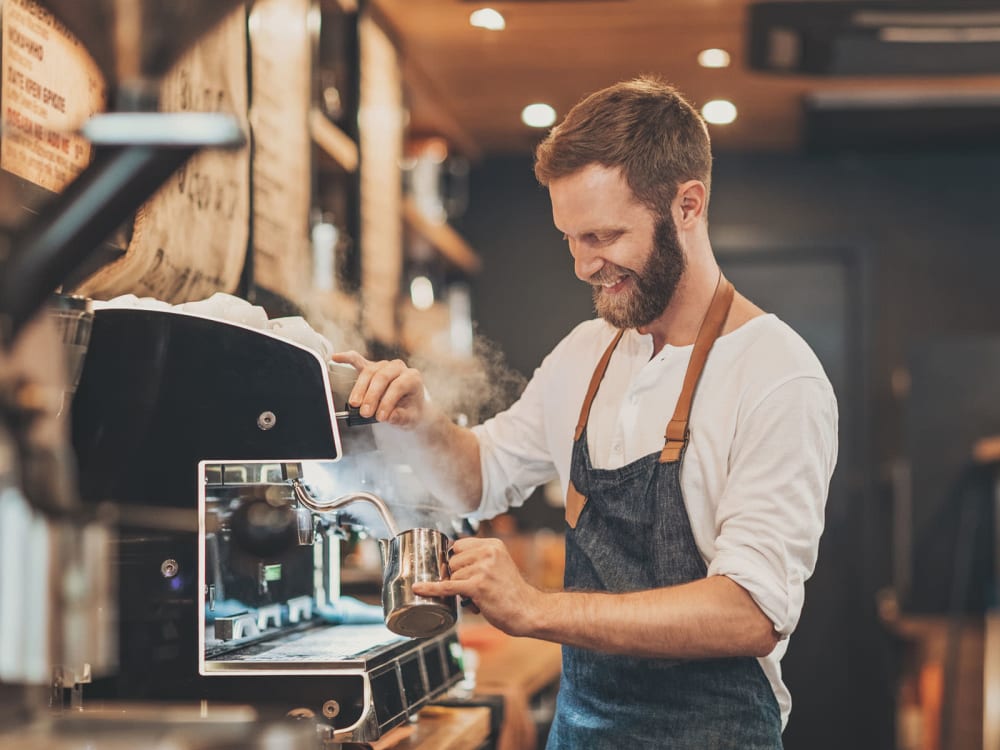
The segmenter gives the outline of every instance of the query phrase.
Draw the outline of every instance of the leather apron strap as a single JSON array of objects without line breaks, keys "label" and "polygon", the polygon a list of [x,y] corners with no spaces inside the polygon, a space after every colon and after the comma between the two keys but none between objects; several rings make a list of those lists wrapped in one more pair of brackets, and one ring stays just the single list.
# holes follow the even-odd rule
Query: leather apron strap
[{"label": "leather apron strap", "polygon": [[596,367],[591,379],[581,410],[574,436],[574,442],[580,439],[588,420],[593,401],[604,376],[612,355],[624,333],[624,329],[620,329],[613,338]]},{"label": "leather apron strap", "polygon": [[659,459],[660,464],[680,461],[689,438],[689,420],[695,392],[710,351],[715,342],[721,334],[734,297],[734,286],[720,273],[719,280],[712,301],[698,332],[676,407],[665,433],[665,444]]}]

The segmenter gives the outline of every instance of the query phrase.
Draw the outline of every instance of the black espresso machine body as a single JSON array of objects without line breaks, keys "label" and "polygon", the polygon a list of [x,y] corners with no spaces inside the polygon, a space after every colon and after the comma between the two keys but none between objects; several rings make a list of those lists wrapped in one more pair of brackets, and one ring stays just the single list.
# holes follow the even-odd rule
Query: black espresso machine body
[{"label": "black espresso machine body", "polygon": [[[379,626],[330,625],[317,614],[338,596],[337,518],[313,519],[308,538],[290,542],[280,527],[271,539],[252,518],[262,509],[293,520],[305,511],[292,507],[291,481],[300,479],[302,462],[339,460],[341,441],[326,363],[315,352],[265,331],[166,309],[104,308],[95,311],[90,344],[72,411],[72,431],[84,500],[93,503],[110,500],[121,510],[118,551],[119,613],[119,674],[85,687],[85,699],[220,700],[253,704],[264,715],[288,714],[315,719],[328,737],[362,742],[374,739],[462,677],[454,630],[427,640],[402,639]],[[252,621],[254,626],[237,632],[204,622],[224,579],[247,607],[230,622]]]},{"label": "black espresso machine body", "polygon": [[85,499],[194,509],[197,496],[197,466],[201,460],[338,460],[342,451],[326,365],[313,351],[261,330],[173,311],[111,308],[95,310],[90,343],[73,407],[73,442],[80,466],[81,489]]}]

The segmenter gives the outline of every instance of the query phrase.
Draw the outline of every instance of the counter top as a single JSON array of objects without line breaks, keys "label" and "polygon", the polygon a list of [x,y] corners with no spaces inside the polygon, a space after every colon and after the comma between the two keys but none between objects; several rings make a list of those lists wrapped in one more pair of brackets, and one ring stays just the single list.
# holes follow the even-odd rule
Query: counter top
[{"label": "counter top", "polygon": [[490,710],[484,707],[447,707],[430,705],[420,710],[416,722],[394,728],[374,743],[368,744],[349,744],[341,746],[346,750],[353,748],[362,748],[374,750],[476,750],[488,739],[490,732]]},{"label": "counter top", "polygon": [[555,643],[529,638],[521,638],[510,636],[484,623],[461,628],[459,635],[463,647],[473,649],[478,653],[479,659],[476,678],[477,691],[488,692],[490,687],[515,688],[530,696],[559,680],[561,665],[561,647]]},{"label": "counter top", "polygon": [[458,632],[463,648],[475,650],[478,656],[478,666],[476,670],[476,693],[486,695],[501,695],[504,699],[504,720],[496,746],[497,750],[534,750],[537,746],[538,732],[531,712],[531,698],[558,683],[561,667],[561,647],[555,643],[529,638],[512,637],[498,630],[481,619],[472,619],[462,615],[465,621]]}]

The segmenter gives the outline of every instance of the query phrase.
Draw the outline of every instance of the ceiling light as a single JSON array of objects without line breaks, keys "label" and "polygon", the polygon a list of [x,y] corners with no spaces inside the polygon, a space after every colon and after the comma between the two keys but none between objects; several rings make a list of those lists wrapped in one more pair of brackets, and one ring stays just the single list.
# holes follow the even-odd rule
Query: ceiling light
[{"label": "ceiling light", "polygon": [[522,121],[527,125],[531,127],[542,128],[551,126],[556,121],[556,112],[550,105],[543,103],[534,103],[527,106],[522,110],[521,117]]},{"label": "ceiling light", "polygon": [[411,280],[410,289],[411,301],[414,307],[419,310],[428,310],[433,306],[435,299],[434,289],[431,280],[425,276],[417,276]]},{"label": "ceiling light", "polygon": [[499,12],[491,8],[483,8],[472,12],[469,21],[472,26],[494,31],[505,30],[505,19]]},{"label": "ceiling light", "polygon": [[705,120],[711,124],[722,125],[733,123],[737,116],[737,110],[734,104],[727,100],[720,100],[708,101],[702,108],[701,112]]},{"label": "ceiling light", "polygon": [[717,48],[712,48],[703,50],[699,52],[697,60],[700,65],[707,68],[724,68],[730,65],[730,54],[725,50]]}]

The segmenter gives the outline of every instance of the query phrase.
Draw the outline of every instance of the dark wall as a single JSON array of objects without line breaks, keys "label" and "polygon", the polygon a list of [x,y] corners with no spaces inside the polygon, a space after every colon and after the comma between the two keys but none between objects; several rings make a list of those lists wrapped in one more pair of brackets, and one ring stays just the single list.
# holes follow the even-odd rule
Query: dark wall
[{"label": "dark wall", "polygon": [[574,277],[572,258],[560,232],[553,225],[547,191],[535,181],[530,159],[500,159],[488,161],[474,170],[471,177],[469,208],[462,220],[462,230],[484,260],[484,272],[473,281],[474,316],[480,333],[501,344],[509,364],[529,376],[552,347],[577,323],[593,316],[590,289]]},{"label": "dark wall", "polygon": [[[710,211],[710,235],[719,256],[767,251],[847,259],[855,286],[848,291],[857,309],[849,334],[859,342],[852,360],[834,365],[851,367],[855,387],[840,395],[842,455],[816,575],[807,587],[806,612],[784,663],[795,706],[784,740],[789,750],[853,747],[883,750],[892,747],[897,643],[876,615],[875,592],[892,583],[892,493],[886,479],[890,462],[904,454],[905,370],[909,354],[930,338],[970,332],[1000,332],[1000,213],[998,209],[1000,152],[962,154],[824,157],[723,155],[717,157]],[[589,288],[575,279],[569,251],[551,222],[547,193],[535,183],[528,157],[488,160],[473,171],[470,206],[460,228],[484,258],[484,272],[474,283],[474,313],[480,332],[502,346],[510,364],[528,375],[555,343],[579,321],[592,315]],[[560,516],[537,498],[521,512],[522,521],[558,524]]]},{"label": "dark wall", "polygon": [[[716,158],[710,212],[713,245],[835,246],[858,249],[870,262],[875,313],[872,329],[873,393],[876,397],[875,443],[880,456],[892,455],[900,444],[900,421],[890,393],[890,371],[905,364],[907,350],[916,342],[935,333],[1000,330],[1000,186],[1000,153],[870,157],[795,157],[723,155]],[[510,363],[529,376],[546,352],[575,324],[591,314],[589,290],[574,277],[569,252],[551,221],[547,192],[534,181],[529,158],[499,158],[485,161],[473,171],[470,207],[460,227],[484,260],[485,272],[474,281],[474,313],[481,332],[502,345]]]}]

